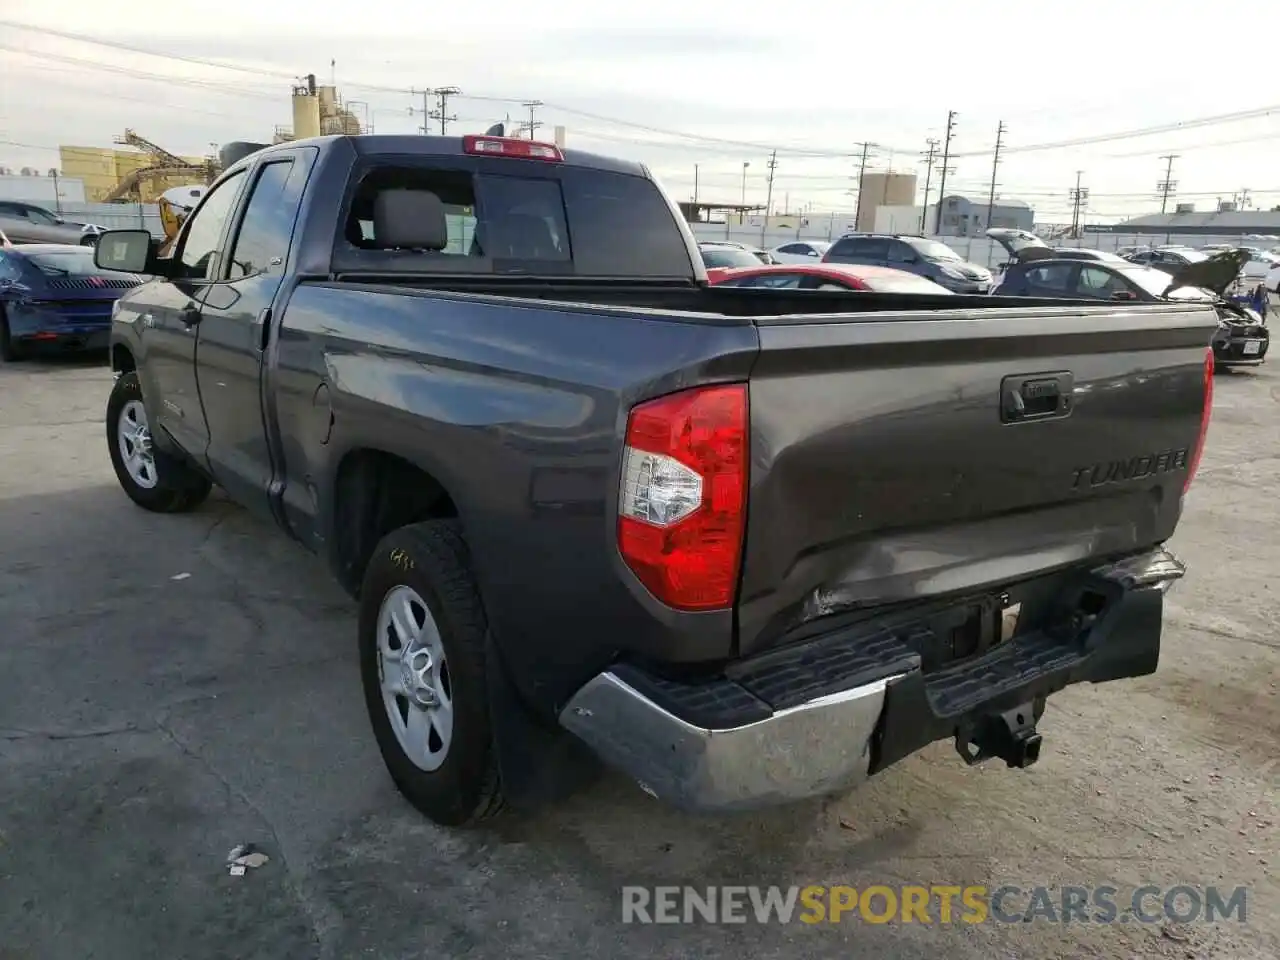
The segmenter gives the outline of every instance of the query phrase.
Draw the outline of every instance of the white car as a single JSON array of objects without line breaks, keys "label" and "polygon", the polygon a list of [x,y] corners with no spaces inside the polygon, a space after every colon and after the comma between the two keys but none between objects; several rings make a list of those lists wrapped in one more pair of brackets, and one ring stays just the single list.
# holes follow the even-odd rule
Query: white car
[{"label": "white car", "polygon": [[1273,293],[1280,294],[1280,263],[1270,269],[1265,278],[1264,282],[1267,290]]},{"label": "white car", "polygon": [[832,243],[821,241],[793,241],[774,248],[769,252],[777,263],[816,263],[821,262],[823,257],[830,248]]}]

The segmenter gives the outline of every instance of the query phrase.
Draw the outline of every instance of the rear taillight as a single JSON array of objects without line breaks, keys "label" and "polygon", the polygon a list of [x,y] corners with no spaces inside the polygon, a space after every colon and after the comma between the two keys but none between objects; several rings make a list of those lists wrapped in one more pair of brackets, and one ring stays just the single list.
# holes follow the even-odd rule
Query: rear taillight
[{"label": "rear taillight", "polygon": [[1203,407],[1198,437],[1191,456],[1184,488],[1184,494],[1190,486],[1195,477],[1205,445],[1212,412],[1214,372],[1214,357],[1212,347],[1206,350],[1203,372]]},{"label": "rear taillight", "polygon": [[741,558],[745,519],[748,457],[748,393],[744,383],[694,388],[640,404],[631,411],[627,426],[620,488],[618,543],[623,561],[657,599],[675,609],[694,611],[730,607],[734,600]]},{"label": "rear taillight", "polygon": [[539,160],[554,162],[563,162],[563,154],[557,145],[518,138],[496,137],[473,135],[463,136],[463,149],[465,153]]}]

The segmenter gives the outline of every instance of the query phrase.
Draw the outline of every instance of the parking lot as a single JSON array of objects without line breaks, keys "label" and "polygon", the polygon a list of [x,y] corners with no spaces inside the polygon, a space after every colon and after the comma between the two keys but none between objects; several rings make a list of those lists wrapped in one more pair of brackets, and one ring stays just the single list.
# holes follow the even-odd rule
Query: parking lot
[{"label": "parking lot", "polygon": [[[1273,958],[1280,955],[1280,541],[1280,366],[1219,375],[1209,445],[1173,546],[1191,570],[1170,596],[1161,668],[1153,677],[1067,691],[1053,699],[1043,722],[1044,758],[1028,772],[964,767],[948,744],[937,744],[847,797],[717,820],[680,816],[613,776],[559,807],[468,834],[434,828],[398,797],[384,773],[359,698],[352,605],[316,559],[218,496],[190,516],[153,516],[134,507],[117,487],[108,463],[102,419],[111,376],[99,360],[0,365],[0,959],[142,957],[343,958],[638,956],[794,958],[868,956],[891,958]],[[619,920],[623,884],[970,884],[1249,887],[1246,923],[912,924],[623,926]],[[230,876],[223,861],[232,846],[254,842],[271,859],[242,877]]]}]

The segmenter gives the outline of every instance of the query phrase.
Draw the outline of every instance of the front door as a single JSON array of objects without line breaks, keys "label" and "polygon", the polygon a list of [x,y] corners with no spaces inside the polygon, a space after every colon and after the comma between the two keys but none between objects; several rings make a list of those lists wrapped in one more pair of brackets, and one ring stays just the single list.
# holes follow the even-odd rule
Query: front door
[{"label": "front door", "polygon": [[136,289],[121,305],[135,315],[130,318],[139,326],[144,357],[139,367],[148,374],[141,387],[151,423],[170,435],[184,451],[197,458],[204,454],[208,436],[195,374],[195,358],[200,304],[218,268],[216,252],[245,175],[239,173],[216,186],[186,224],[174,256],[175,263],[172,279],[156,279]]},{"label": "front door", "polygon": [[274,155],[256,169],[247,202],[240,204],[241,216],[229,232],[219,280],[209,285],[201,308],[197,354],[198,384],[208,431],[208,461],[215,478],[235,500],[261,513],[269,513],[273,467],[263,414],[262,379],[264,353],[269,339],[271,307],[285,275],[291,239],[306,180],[317,152],[313,147]]}]

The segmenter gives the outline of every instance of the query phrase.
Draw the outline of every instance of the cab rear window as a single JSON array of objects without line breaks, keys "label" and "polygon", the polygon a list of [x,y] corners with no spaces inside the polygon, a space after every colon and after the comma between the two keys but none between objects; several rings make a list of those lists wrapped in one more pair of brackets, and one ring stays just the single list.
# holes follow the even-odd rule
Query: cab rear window
[{"label": "cab rear window", "polygon": [[[365,173],[350,199],[334,257],[338,272],[364,272],[394,265],[396,272],[539,273],[605,278],[690,278],[693,270],[684,237],[663,194],[652,181],[637,176],[566,166],[526,170],[527,165],[498,162],[499,168],[512,167],[511,173],[441,169],[430,165],[380,166]],[[409,191],[414,208],[443,218],[443,225],[406,234],[404,223],[391,223],[378,196],[389,191]]]}]

